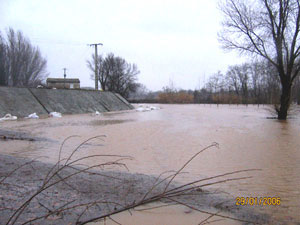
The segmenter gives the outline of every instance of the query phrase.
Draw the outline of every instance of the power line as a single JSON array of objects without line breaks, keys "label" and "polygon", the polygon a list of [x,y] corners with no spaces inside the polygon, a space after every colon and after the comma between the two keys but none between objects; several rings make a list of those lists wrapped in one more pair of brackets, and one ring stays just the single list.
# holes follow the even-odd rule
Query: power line
[{"label": "power line", "polygon": [[35,37],[31,38],[30,37],[30,41],[37,44],[41,44],[54,45],[52,44],[56,45],[60,45],[73,46],[82,46],[86,44],[82,42],[73,41],[67,40],[69,41],[55,40],[39,38],[33,38]]}]

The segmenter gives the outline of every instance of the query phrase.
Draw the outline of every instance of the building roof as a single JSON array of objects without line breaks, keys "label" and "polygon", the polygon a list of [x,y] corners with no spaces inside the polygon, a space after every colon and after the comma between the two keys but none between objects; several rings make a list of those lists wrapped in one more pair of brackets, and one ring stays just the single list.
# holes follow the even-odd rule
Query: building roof
[{"label": "building roof", "polygon": [[65,78],[67,79],[61,78],[47,78],[47,81],[45,82],[50,83],[80,83],[80,80],[76,78]]}]

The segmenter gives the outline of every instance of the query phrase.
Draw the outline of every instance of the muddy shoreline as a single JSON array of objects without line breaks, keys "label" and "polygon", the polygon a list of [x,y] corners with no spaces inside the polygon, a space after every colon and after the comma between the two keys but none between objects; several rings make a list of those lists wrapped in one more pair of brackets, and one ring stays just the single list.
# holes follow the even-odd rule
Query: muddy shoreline
[{"label": "muddy shoreline", "polygon": [[[156,180],[156,177],[140,174],[132,174],[125,172],[117,172],[101,170],[93,171],[102,174],[98,175],[89,173],[79,174],[70,178],[67,180],[46,190],[34,199],[21,215],[16,224],[21,224],[28,220],[36,217],[40,217],[63,206],[72,207],[79,204],[85,205],[58,213],[54,213],[47,217],[40,220],[36,220],[31,224],[75,224],[79,221],[83,221],[118,210],[125,206],[141,200],[146,192],[152,187]],[[1,223],[5,223],[13,211],[12,209],[19,206],[42,185],[43,180],[48,171],[52,168],[52,164],[35,161],[19,169],[3,181],[0,185],[0,213]],[[199,209],[214,212],[225,213],[241,220],[246,220],[262,224],[266,224],[270,223],[268,216],[259,214],[255,212],[250,208],[245,207],[239,208],[234,205],[234,200],[226,197],[219,193],[213,193],[202,190],[199,192],[191,192],[184,196],[176,197],[176,199]],[[0,179],[5,178],[11,171],[31,160],[5,155],[0,155]],[[165,183],[163,183],[153,191],[152,195],[162,193]],[[60,173],[61,178],[75,171],[69,168]],[[91,205],[86,211],[86,203],[98,201],[98,204]],[[280,224],[279,222],[275,223],[273,220],[272,224]],[[168,202],[168,200],[163,200],[163,202]]]}]

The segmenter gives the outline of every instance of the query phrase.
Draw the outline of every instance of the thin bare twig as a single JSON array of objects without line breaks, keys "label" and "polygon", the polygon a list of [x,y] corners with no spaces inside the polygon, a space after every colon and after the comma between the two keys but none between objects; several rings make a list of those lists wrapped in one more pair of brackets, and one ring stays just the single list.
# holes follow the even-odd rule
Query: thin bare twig
[{"label": "thin bare twig", "polygon": [[[227,176],[244,172],[248,172],[258,170],[256,169],[240,170],[222,174],[190,182],[171,189],[169,189],[172,182],[183,170],[194,159],[202,152],[213,147],[218,147],[218,143],[213,143],[195,154],[177,171],[163,179],[160,179],[165,172],[160,174],[147,192],[143,196],[141,200],[124,205],[118,203],[101,200],[97,200],[90,202],[71,205],[75,200],[67,202],[67,203],[57,208],[52,210],[38,201],[38,202],[43,208],[47,209],[48,213],[25,222],[24,225],[56,214],[57,216],[67,210],[79,209],[84,208],[78,216],[76,224],[84,224],[101,219],[109,218],[117,224],[121,224],[118,222],[113,220],[111,216],[120,212],[127,211],[131,214],[131,209],[138,211],[142,211],[174,205],[180,204],[197,211],[208,214],[210,215],[199,224],[208,223],[208,220],[215,216],[221,217],[244,222],[252,222],[228,216],[220,215],[219,212],[213,213],[203,210],[182,202],[174,198],[185,195],[192,194],[203,187],[209,186],[217,184],[251,178],[251,176],[234,178],[223,179]],[[54,166],[50,168],[43,181],[42,186],[23,203],[19,208],[15,209],[13,213],[6,224],[11,225],[15,224],[18,219],[31,202],[35,198],[41,194],[46,190],[62,182],[66,184],[73,189],[80,192],[79,190],[68,184],[67,180],[72,177],[82,173],[93,174],[110,178],[119,179],[114,177],[99,173],[100,172],[90,171],[95,168],[114,165],[123,167],[128,169],[126,164],[121,161],[134,159],[132,157],[128,156],[104,154],[98,154],[85,156],[75,159],[72,158],[78,150],[85,144],[94,139],[106,136],[100,135],[88,139],[79,144],[70,154],[68,157],[64,158],[61,157],[64,145],[66,141],[75,136],[71,136],[65,139],[60,147],[58,160]],[[98,204],[111,204],[122,207],[118,209],[116,207],[106,214],[80,221],[83,215],[93,206],[98,206]],[[89,166],[82,163],[84,160],[97,157],[106,158],[112,157],[114,160]],[[164,200],[165,199],[172,202],[172,203],[151,207],[139,209],[134,209],[140,206],[150,203]],[[149,194],[159,185],[168,180],[167,184],[160,193],[154,195],[149,197]],[[16,171],[26,165],[33,162],[28,162],[25,164],[20,166],[6,176],[0,183],[10,176]],[[72,169],[71,173],[63,176],[61,172],[68,168]],[[213,181],[208,183],[198,184],[201,182],[212,180],[217,178],[224,178],[221,180]]]},{"label": "thin bare twig", "polygon": [[212,148],[213,147],[217,147],[218,149],[219,144],[215,142],[215,143],[212,144],[206,147],[192,156],[184,165],[180,168],[170,180],[166,186],[164,190],[165,193],[171,183],[180,172],[195,158],[201,153],[208,149]]},{"label": "thin bare twig", "polygon": [[123,225],[122,224],[115,220],[110,217],[112,216],[108,216],[109,219],[115,223],[119,225]]},{"label": "thin bare twig", "polygon": [[2,184],[7,178],[11,176],[17,171],[23,167],[27,165],[29,165],[36,161],[37,159],[42,158],[44,157],[38,157],[34,158],[34,159],[19,166],[13,170],[1,180],[0,179],[0,184]]},{"label": "thin bare twig", "polygon": [[171,203],[167,204],[161,205],[150,207],[139,209],[133,209],[136,211],[146,211],[154,209],[166,207],[176,205],[178,205],[178,203]]},{"label": "thin bare twig", "polygon": [[210,215],[205,219],[198,224],[198,225],[202,225],[207,223],[209,219],[210,219],[220,213],[220,211],[218,211],[214,214]]},{"label": "thin bare twig", "polygon": [[227,216],[219,214],[213,213],[203,210],[201,210],[185,203],[180,201],[176,200],[175,199],[166,197],[168,199],[172,201],[185,206],[196,211],[200,212],[205,214],[212,215],[228,219],[235,220],[237,221],[251,223],[256,224],[258,224],[252,221],[244,220],[229,216]]}]

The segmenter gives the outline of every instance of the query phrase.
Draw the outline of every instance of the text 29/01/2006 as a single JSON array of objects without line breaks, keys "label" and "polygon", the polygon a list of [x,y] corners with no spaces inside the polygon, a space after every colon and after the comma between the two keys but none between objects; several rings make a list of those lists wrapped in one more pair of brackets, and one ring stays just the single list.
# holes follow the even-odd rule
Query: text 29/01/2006
[{"label": "text 29/01/2006", "polygon": [[237,206],[254,205],[265,206],[269,206],[273,205],[274,206],[279,205],[281,204],[281,200],[280,197],[237,197],[236,200],[236,204]]}]

